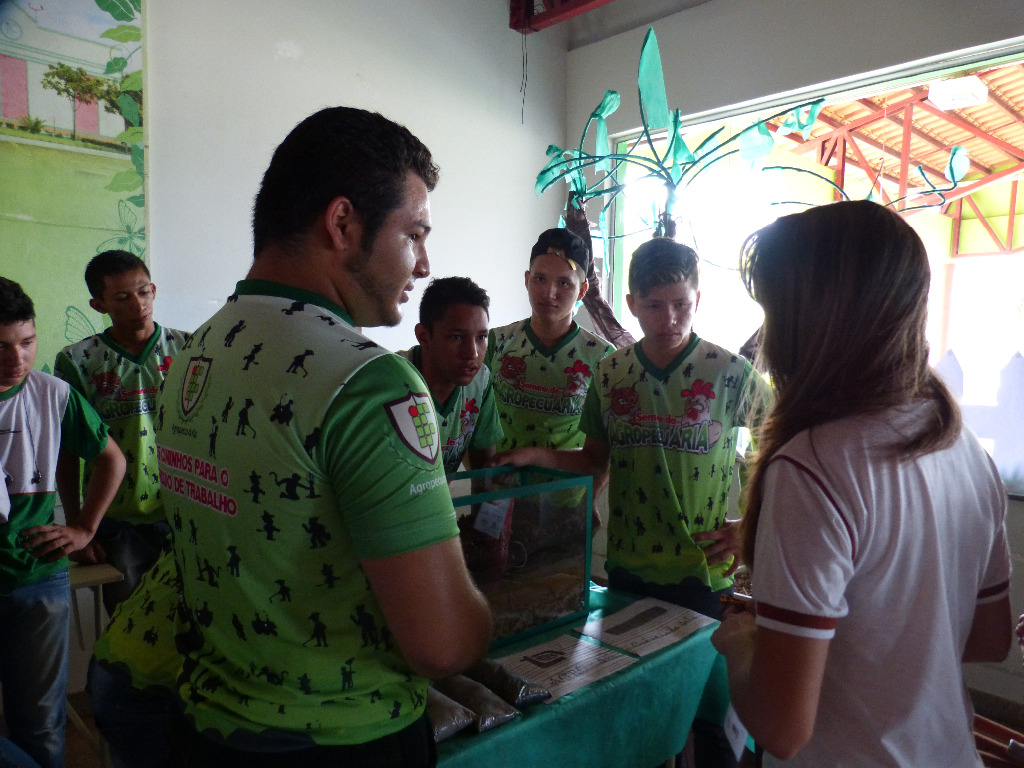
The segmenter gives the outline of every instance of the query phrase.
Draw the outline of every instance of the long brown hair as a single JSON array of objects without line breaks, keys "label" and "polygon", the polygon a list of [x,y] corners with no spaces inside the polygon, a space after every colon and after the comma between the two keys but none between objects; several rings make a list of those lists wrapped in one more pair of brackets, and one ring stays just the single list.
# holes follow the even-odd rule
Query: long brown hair
[{"label": "long brown hair", "polygon": [[779,448],[801,431],[847,416],[874,412],[920,399],[932,400],[935,407],[918,431],[892,447],[894,460],[904,460],[949,446],[955,441],[961,430],[960,410],[949,391],[928,366],[925,328],[930,272],[926,250],[916,232],[895,212],[869,201],[851,201],[822,206],[781,218],[750,236],[742,248],[740,270],[746,289],[765,311],[758,362],[769,372],[776,390],[774,405],[763,422],[755,428],[756,462],[744,492],[743,558],[751,568],[766,467]]}]

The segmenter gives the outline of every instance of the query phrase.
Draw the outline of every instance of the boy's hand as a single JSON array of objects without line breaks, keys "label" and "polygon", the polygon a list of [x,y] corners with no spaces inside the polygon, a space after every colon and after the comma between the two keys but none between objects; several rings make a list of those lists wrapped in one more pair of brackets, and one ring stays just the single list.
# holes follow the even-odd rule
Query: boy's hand
[{"label": "boy's hand", "polygon": [[59,525],[43,525],[25,529],[22,533],[21,539],[23,546],[27,549],[36,557],[47,562],[54,562],[62,558],[87,547],[94,536],[94,532],[82,527]]},{"label": "boy's hand", "polygon": [[712,634],[710,639],[712,644],[722,655],[726,657],[730,665],[737,662],[748,663],[752,655],[753,651],[755,628],[755,619],[753,613],[743,612],[736,612],[726,616],[719,627]]},{"label": "boy's hand", "polygon": [[524,467],[537,463],[532,460],[534,452],[531,447],[523,447],[502,452],[495,454],[485,466],[492,467],[511,466]]},{"label": "boy's hand", "polygon": [[722,576],[730,576],[740,564],[738,559],[739,545],[739,520],[734,521],[727,521],[717,530],[692,534],[693,540],[699,543],[703,541],[710,542],[709,546],[703,548],[708,567],[728,561],[732,557],[732,563]]}]

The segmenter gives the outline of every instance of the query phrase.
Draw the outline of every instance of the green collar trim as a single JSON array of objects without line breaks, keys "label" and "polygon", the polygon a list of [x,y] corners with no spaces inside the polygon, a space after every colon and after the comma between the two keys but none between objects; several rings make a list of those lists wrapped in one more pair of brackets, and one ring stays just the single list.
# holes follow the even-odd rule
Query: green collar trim
[{"label": "green collar trim", "polygon": [[110,334],[110,327],[106,328],[101,334],[102,341],[120,356],[140,366],[144,365],[151,354],[160,336],[161,330],[161,326],[154,322],[155,329],[153,334],[150,336],[141,352],[136,356],[127,351],[116,342]]},{"label": "green collar trim", "polygon": [[575,339],[579,332],[580,328],[576,321],[573,321],[569,332],[558,341],[555,345],[550,348],[545,348],[532,330],[529,317],[524,321],[526,335],[530,341],[542,356],[548,357],[552,356]]},{"label": "green collar trim", "polygon": [[672,373],[680,367],[685,359],[693,352],[699,341],[699,336],[693,332],[691,341],[686,346],[668,365],[665,369],[659,369],[653,364],[644,352],[642,346],[642,340],[638,342],[634,345],[634,350],[638,359],[646,370],[658,380],[662,381],[667,380]]}]

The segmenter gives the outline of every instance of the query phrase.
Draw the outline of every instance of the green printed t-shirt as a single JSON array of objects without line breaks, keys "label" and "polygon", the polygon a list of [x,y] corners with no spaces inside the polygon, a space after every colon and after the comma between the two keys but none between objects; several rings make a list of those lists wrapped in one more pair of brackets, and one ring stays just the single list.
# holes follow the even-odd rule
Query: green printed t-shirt
[{"label": "green printed t-shirt", "polygon": [[[156,398],[172,359],[187,342],[188,333],[158,326],[139,356],[134,356],[117,344],[106,331],[87,338],[60,351],[55,360],[54,373],[83,395],[98,412],[126,458],[126,472],[116,495],[106,513],[106,517],[134,524],[164,521],[157,464],[155,430]],[[92,465],[86,462],[84,484],[91,478]]]},{"label": "green printed t-shirt", "polygon": [[[496,445],[503,435],[493,396],[489,369],[483,365],[469,384],[463,387],[456,386],[446,403],[440,404],[434,401],[434,406],[437,414],[440,443],[446,473],[457,472],[468,449],[481,450]],[[420,370],[421,364],[421,347],[417,345],[411,349],[399,352],[402,357],[409,360]]]},{"label": "green printed t-shirt", "polygon": [[87,460],[99,455],[107,445],[107,428],[87,401],[64,381],[34,369],[20,384],[0,393],[0,481],[4,481],[10,505],[7,522],[0,522],[0,593],[39,582],[68,567],[66,557],[50,563],[35,557],[21,542],[22,531],[36,526],[54,524],[54,511],[57,494],[55,478],[58,455],[63,450]]},{"label": "green printed t-shirt", "polygon": [[453,538],[459,533],[442,465],[431,398],[415,367],[356,332],[344,310],[315,294],[264,281],[243,281],[222,309],[199,328],[170,371],[159,401],[164,420],[157,426],[161,479],[187,609],[191,612],[194,633],[179,694],[199,731],[243,749],[292,750],[316,744],[360,744],[402,730],[424,713],[427,681],[415,675],[402,657],[361,568],[360,560],[398,555]]},{"label": "green printed t-shirt", "polygon": [[586,435],[608,443],[610,452],[609,509],[607,571],[620,567],[650,583],[674,584],[693,576],[716,591],[730,586],[732,579],[723,575],[730,562],[708,567],[701,547],[690,537],[692,533],[715,530],[725,522],[735,461],[737,429],[746,423],[745,387],[753,369],[748,361],[694,335],[693,340],[665,370],[658,370],[644,354],[640,343],[617,350],[599,364],[599,380],[588,395],[580,425]]},{"label": "green printed t-shirt", "polygon": [[173,691],[176,679],[182,668],[181,659],[175,644],[175,635],[183,632],[186,626],[180,611],[180,584],[173,552],[168,552],[161,555],[151,569],[145,573],[134,591],[118,605],[107,628],[94,644],[93,655],[97,660],[128,675],[132,687],[139,690],[157,687]]},{"label": "green printed t-shirt", "polygon": [[553,349],[544,348],[531,329],[528,318],[509,325],[491,329],[485,363],[491,370],[493,388],[504,436],[497,449],[503,451],[518,447],[537,446],[558,449],[581,448],[585,439],[578,427],[585,397],[600,360],[615,348],[599,337],[573,323],[572,329]]}]

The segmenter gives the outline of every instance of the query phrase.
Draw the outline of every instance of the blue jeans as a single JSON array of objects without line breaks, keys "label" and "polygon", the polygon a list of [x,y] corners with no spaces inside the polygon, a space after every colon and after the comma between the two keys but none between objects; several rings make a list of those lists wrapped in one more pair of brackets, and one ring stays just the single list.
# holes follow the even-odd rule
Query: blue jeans
[{"label": "blue jeans", "polygon": [[3,709],[11,740],[44,768],[64,768],[65,753],[66,703],[68,680],[68,660],[71,601],[68,571],[63,570],[42,581],[0,595],[0,684],[3,690]]},{"label": "blue jeans", "polygon": [[113,669],[93,656],[90,660],[87,685],[97,727],[108,743],[114,768],[162,768],[167,765],[168,745],[168,728],[171,715],[177,705],[177,697],[171,690],[153,687],[144,691],[132,687],[130,676],[126,671]]},{"label": "blue jeans", "polygon": [[38,764],[34,761],[22,750],[10,740],[0,736],[0,768],[38,768]]},{"label": "blue jeans", "polygon": [[135,525],[121,521],[103,518],[100,523],[95,538],[103,546],[107,556],[107,562],[124,574],[124,580],[105,585],[102,591],[104,606],[108,615],[112,615],[115,607],[132,593],[144,574],[151,568],[161,553],[170,548],[170,527],[164,522]]}]

